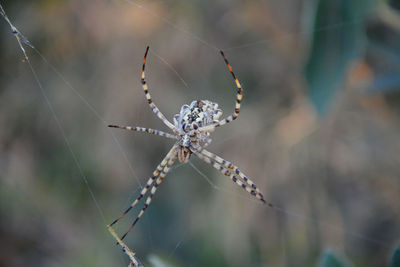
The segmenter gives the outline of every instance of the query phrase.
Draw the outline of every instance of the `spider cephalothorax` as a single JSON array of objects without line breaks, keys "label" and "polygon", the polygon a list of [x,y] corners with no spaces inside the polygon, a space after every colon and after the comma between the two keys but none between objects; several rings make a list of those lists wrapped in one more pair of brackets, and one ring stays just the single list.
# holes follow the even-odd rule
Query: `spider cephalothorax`
[{"label": "spider cephalothorax", "polygon": [[123,235],[121,239],[116,238],[118,242],[122,245],[120,242],[134,226],[141,217],[149,205],[158,187],[161,183],[171,167],[177,159],[181,162],[187,162],[193,153],[202,160],[211,165],[249,193],[254,196],[265,204],[272,207],[272,204],[266,201],[257,186],[234,165],[230,162],[204,149],[211,141],[210,134],[215,128],[228,123],[236,119],[239,115],[242,98],[242,88],[222,50],[221,54],[233,77],[237,88],[237,93],[234,113],[220,121],[222,112],[216,103],[206,100],[195,100],[189,105],[183,105],[179,113],[174,116],[173,123],[167,120],[154,103],[149,92],[145,77],[145,65],[149,47],[147,47],[143,61],[141,81],[146,98],[151,109],[175,134],[172,134],[157,130],[148,128],[112,125],[110,127],[125,129],[153,134],[177,140],[176,142],[155,170],[138,197],[123,214],[108,226],[113,235],[112,225],[116,223],[138,203],[150,189],[150,195],[148,196],[142,209],[127,232]]},{"label": "spider cephalothorax", "polygon": [[200,127],[211,125],[218,122],[218,120],[222,114],[222,110],[218,108],[218,104],[207,100],[195,100],[189,105],[183,105],[179,114],[174,115],[174,125],[178,131],[178,160],[181,162],[187,162],[193,152],[197,151],[202,144],[208,145],[211,141],[209,137],[211,131],[200,131]]}]

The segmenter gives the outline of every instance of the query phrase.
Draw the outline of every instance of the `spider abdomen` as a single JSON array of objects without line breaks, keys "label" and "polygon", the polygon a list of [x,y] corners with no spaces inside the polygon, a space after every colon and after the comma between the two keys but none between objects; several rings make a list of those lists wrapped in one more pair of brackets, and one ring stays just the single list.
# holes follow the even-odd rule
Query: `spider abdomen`
[{"label": "spider abdomen", "polygon": [[188,132],[192,130],[197,130],[197,128],[209,125],[216,122],[222,114],[222,110],[218,108],[218,104],[214,102],[207,100],[195,100],[189,105],[183,105],[179,114],[174,115],[174,123],[177,128],[185,132]]}]

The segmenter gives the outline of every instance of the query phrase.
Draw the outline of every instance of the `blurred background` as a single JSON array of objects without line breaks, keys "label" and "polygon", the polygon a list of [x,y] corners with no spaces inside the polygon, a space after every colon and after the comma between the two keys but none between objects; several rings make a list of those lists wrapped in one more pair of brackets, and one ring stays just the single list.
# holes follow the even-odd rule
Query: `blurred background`
[{"label": "blurred background", "polygon": [[[108,123],[149,127],[166,131],[167,127],[153,114],[147,104],[139,81],[142,60],[146,45],[151,47],[147,65],[147,77],[153,99],[163,113],[170,119],[184,104],[198,98],[218,102],[227,116],[233,111],[236,91],[231,77],[216,48],[223,49],[244,88],[244,99],[239,119],[215,131],[209,150],[231,161],[256,182],[266,198],[278,207],[275,211],[260,204],[212,167],[193,157],[187,165],[175,165],[159,189],[146,213],[125,240],[146,266],[320,266],[326,253],[333,255],[345,266],[387,266],[395,246],[399,243],[400,226],[400,24],[399,1],[349,0],[260,0],[256,1],[110,0],[71,1],[51,0],[6,0],[1,2],[11,21],[30,41],[48,62],[28,46],[27,53],[65,134],[64,138],[6,22],[0,21],[0,41],[0,266],[126,266],[129,262],[105,228],[134,200],[152,172],[173,144],[170,139],[106,127]],[[137,215],[137,209],[115,226],[118,233],[124,233]],[[89,191],[93,192],[98,208]]]}]

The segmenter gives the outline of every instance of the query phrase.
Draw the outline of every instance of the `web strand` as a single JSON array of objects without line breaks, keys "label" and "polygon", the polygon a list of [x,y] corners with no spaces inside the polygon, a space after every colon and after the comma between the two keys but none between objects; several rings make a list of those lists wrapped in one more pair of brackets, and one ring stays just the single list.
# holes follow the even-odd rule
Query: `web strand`
[{"label": "web strand", "polygon": [[36,72],[33,67],[27,54],[24,48],[22,43],[29,44],[29,46],[35,49],[30,43],[11,22],[5,12],[3,8],[0,3],[0,13],[10,26],[14,34],[23,53],[26,63],[27,63],[36,83],[39,88],[42,95],[52,115],[68,149],[70,153],[86,186],[92,199],[104,222],[106,222],[105,216],[103,211],[92,190],[89,184],[87,176],[85,175],[81,166],[74,151],[73,150],[59,119],[52,104],[51,103]]},{"label": "web strand", "polygon": [[26,63],[27,63],[36,83],[37,84],[44,99],[52,115],[68,149],[72,156],[73,160],[77,167],[81,177],[83,180],[96,207],[100,214],[104,222],[106,222],[105,216],[103,211],[92,190],[89,184],[87,177],[84,173],[75,153],[73,150],[59,119],[55,111],[53,106],[50,101],[36,72],[33,67],[27,54],[24,48],[22,43],[28,44],[32,48],[36,49],[30,43],[11,22],[5,12],[3,8],[0,3],[0,13],[10,26],[13,33],[16,38],[21,49],[23,53]]},{"label": "web strand", "polygon": [[[74,162],[78,169],[80,176],[84,182],[95,206],[99,213],[102,219],[104,224],[107,224],[106,220],[105,215],[101,207],[99,202],[95,196],[93,190],[92,190],[87,177],[84,172],[72,147],[63,127],[53,106],[50,101],[48,96],[36,72],[33,67],[27,54],[23,46],[23,43],[26,44],[32,48],[50,65],[48,62],[30,42],[20,32],[11,22],[5,12],[3,8],[0,3],[0,13],[10,26],[13,33],[16,38],[21,49],[23,53],[26,64],[27,63],[36,83],[39,88],[42,95],[55,121],[57,126],[72,157]],[[136,266],[142,266],[140,262],[136,258],[133,252],[127,249],[123,245],[123,250],[130,258],[132,263]],[[101,118],[92,106],[65,80],[55,67],[52,66],[53,70],[56,71],[73,91],[77,93],[99,118]]]},{"label": "web strand", "polygon": [[267,39],[263,39],[235,46],[224,48],[222,50],[226,51],[246,48],[263,44],[267,44],[271,43],[276,42],[279,40],[290,38],[294,36],[313,34],[313,33],[327,31],[332,30],[343,27],[344,26],[357,24],[361,22],[363,22],[365,14],[362,17],[358,18],[348,21],[340,22],[326,26],[319,27],[310,31],[304,30],[306,31],[302,31],[284,34],[278,37],[274,38]]},{"label": "web strand", "polygon": [[34,48],[33,46],[21,32],[12,24],[7,15],[1,4],[0,5],[0,13],[4,19],[9,25],[14,36],[15,36],[19,46],[23,53],[25,60],[29,60],[26,52],[23,46],[23,42],[32,48]]},{"label": "web strand", "polygon": [[220,51],[221,50],[217,47],[207,42],[198,36],[189,31],[186,30],[178,26],[174,23],[168,19],[162,16],[161,16],[142,5],[139,4],[133,0],[123,0],[126,2],[144,11],[148,14],[157,19],[162,21],[178,31],[179,31],[192,38],[198,41],[204,45],[216,51]]},{"label": "web strand", "polygon": [[[108,124],[99,113],[88,100],[81,95],[65,78],[58,70],[58,69],[54,67],[54,65],[49,62],[37,49],[33,47],[34,50],[37,54],[57,75],[67,86],[70,90],[74,92],[78,97],[89,109],[103,124],[107,128]],[[125,161],[129,167],[130,171],[132,175],[136,180],[140,188],[142,188],[142,184],[141,184],[140,180],[135,172],[131,163],[129,160],[127,155],[123,149],[121,145],[121,144],[116,137],[114,132],[113,131],[109,131],[111,136],[112,136],[113,140],[116,144]]]},{"label": "web strand", "polygon": [[158,54],[151,49],[150,52],[151,53],[157,57],[160,60],[169,68],[170,68],[183,84],[188,90],[189,88],[189,87],[187,83],[178,72],[176,69],[163,58]]},{"label": "web strand", "polygon": [[26,62],[27,62],[36,82],[47,105],[57,125],[68,149],[79,171],[80,175],[82,178],[95,204],[95,205],[99,212],[105,224],[106,222],[105,216],[103,211],[100,207],[99,203],[96,198],[91,188],[86,175],[84,173],[75,153],[73,150],[64,130],[56,113],[53,106],[50,101],[36,73],[36,72],[32,66],[30,61],[28,57],[26,57]]}]

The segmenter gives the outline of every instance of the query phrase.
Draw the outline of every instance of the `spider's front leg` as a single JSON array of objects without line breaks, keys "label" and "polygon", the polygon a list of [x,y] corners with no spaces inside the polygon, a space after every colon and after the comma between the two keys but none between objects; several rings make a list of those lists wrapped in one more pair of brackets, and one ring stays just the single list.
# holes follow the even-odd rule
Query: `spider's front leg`
[{"label": "spider's front leg", "polygon": [[142,66],[141,81],[144,92],[149,105],[152,110],[163,122],[165,124],[177,134],[177,130],[175,126],[170,122],[165,117],[154,103],[150,94],[149,91],[146,80],[145,75],[145,69],[146,59],[148,54],[149,48],[149,46],[147,46],[144,57]]},{"label": "spider's front leg", "polygon": [[239,81],[234,73],[232,68],[222,50],[220,53],[224,60],[235,82],[237,89],[237,91],[236,100],[234,113],[226,118],[217,122],[200,128],[199,131],[203,132],[207,132],[212,131],[217,127],[221,126],[230,122],[236,119],[239,115],[241,104],[241,103],[243,96],[243,91],[241,85]]}]

